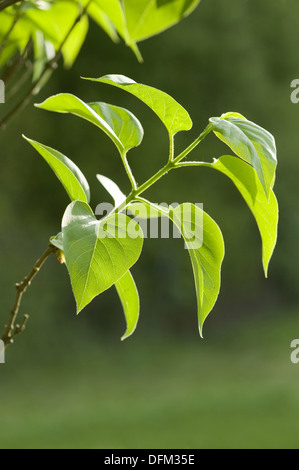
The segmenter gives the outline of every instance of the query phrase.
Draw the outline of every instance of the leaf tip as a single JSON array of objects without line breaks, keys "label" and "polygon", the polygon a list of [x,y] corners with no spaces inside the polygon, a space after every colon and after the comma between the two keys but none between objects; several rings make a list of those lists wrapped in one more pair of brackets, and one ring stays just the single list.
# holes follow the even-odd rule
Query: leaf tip
[{"label": "leaf tip", "polygon": [[32,140],[23,134],[22,133],[22,138],[28,142],[29,143],[34,142]]}]

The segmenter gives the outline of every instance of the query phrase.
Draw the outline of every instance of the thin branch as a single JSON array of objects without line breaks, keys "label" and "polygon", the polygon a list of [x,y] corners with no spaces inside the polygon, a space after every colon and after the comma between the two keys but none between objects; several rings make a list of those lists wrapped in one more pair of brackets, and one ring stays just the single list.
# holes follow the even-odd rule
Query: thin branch
[{"label": "thin branch", "polygon": [[5,48],[10,36],[14,29],[20,18],[20,16],[21,15],[17,14],[14,19],[10,27],[6,33],[4,37],[0,46],[0,59],[4,49]]},{"label": "thin branch", "polygon": [[25,67],[26,67],[19,79],[9,90],[6,94],[6,100],[8,100],[12,97],[16,95],[23,86],[28,81],[31,76],[32,72],[32,66],[31,62],[28,62],[28,66],[25,62]]},{"label": "thin branch", "polygon": [[25,0],[2,0],[4,1],[0,2],[0,12],[9,7],[17,3],[23,3],[27,1]]},{"label": "thin branch", "polygon": [[4,82],[6,86],[6,88],[9,83],[16,75],[24,63],[27,67],[27,62],[29,62],[27,59],[31,52],[33,46],[31,40],[29,40],[22,54],[21,55],[17,55],[14,59],[9,61],[5,69],[1,78]]},{"label": "thin branch", "polygon": [[24,108],[31,100],[33,96],[39,92],[39,87],[43,80],[45,76],[49,71],[57,68],[57,64],[62,53],[62,49],[69,38],[74,29],[79,22],[86,13],[89,6],[93,0],[90,0],[82,10],[80,11],[72,25],[62,41],[54,57],[47,61],[41,74],[38,79],[35,80],[27,92],[15,106],[0,122],[0,131],[4,129],[10,121],[14,118],[16,114]]},{"label": "thin branch", "polygon": [[30,273],[25,278],[22,282],[16,284],[16,295],[14,303],[6,326],[2,338],[2,340],[5,346],[6,346],[12,343],[15,336],[21,333],[25,329],[26,323],[29,317],[29,316],[25,314],[21,324],[14,325],[19,311],[23,295],[31,284],[32,281],[38,273],[45,262],[51,254],[57,252],[57,248],[50,244],[47,249],[39,259],[38,259]]}]

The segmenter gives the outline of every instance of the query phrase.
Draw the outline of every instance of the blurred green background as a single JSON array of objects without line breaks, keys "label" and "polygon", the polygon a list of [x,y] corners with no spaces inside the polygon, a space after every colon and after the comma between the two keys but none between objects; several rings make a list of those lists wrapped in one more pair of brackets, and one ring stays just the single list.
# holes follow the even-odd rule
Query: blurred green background
[{"label": "blurred green background", "polygon": [[[254,219],[237,191],[228,179],[207,169],[186,169],[170,174],[148,191],[147,196],[157,202],[203,202],[205,210],[217,221],[223,232],[226,248],[220,297],[205,325],[203,341],[198,336],[195,293],[191,265],[181,240],[146,240],[141,258],[133,270],[141,300],[141,317],[135,334],[124,343],[119,342],[126,326],[116,291],[111,289],[96,299],[77,317],[67,271],[51,258],[24,298],[21,313],[30,313],[27,329],[7,351],[6,364],[0,366],[0,448],[105,448],[109,449],[160,448],[299,448],[299,366],[290,362],[290,341],[299,336],[298,282],[299,236],[298,186],[299,164],[299,106],[291,103],[291,81],[299,76],[299,3],[294,0],[204,0],[195,12],[176,27],[140,45],[145,61],[141,66],[125,45],[115,45],[92,23],[87,40],[75,65],[71,71],[58,70],[38,97],[36,103],[57,92],[71,92],[87,101],[104,101],[126,107],[135,113],[145,128],[143,145],[131,151],[130,161],[138,181],[142,182],[167,160],[167,133],[153,113],[131,96],[115,89],[81,80],[80,76],[98,77],[108,73],[119,73],[169,92],[188,110],[194,123],[193,130],[176,136],[176,152],[189,143],[204,129],[209,117],[236,110],[270,131],[276,138],[279,163],[275,190],[280,206],[279,237],[267,280],[263,277],[260,239]],[[0,289],[2,294],[1,323],[5,323],[14,298],[14,283],[21,280],[44,249],[49,237],[60,231],[60,219],[69,200],[59,182],[34,150],[21,138],[22,134],[58,149],[77,163],[91,183],[93,208],[108,198],[94,177],[97,172],[114,179],[124,191],[130,189],[114,145],[96,128],[74,117],[51,114],[30,106],[1,135],[1,228],[0,232],[1,254]],[[210,136],[190,157],[209,161],[228,151],[217,139]]]}]

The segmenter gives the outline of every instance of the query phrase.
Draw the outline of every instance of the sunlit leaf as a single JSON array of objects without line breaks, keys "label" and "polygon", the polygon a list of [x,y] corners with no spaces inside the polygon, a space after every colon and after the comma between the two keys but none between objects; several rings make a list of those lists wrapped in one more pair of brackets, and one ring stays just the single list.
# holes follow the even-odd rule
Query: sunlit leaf
[{"label": "sunlit leaf", "polygon": [[253,122],[249,121],[242,116],[236,113],[227,113],[218,118],[211,118],[210,121],[213,125],[214,131],[217,137],[228,145],[235,153],[239,157],[243,160],[251,164],[255,170],[264,189],[267,196],[269,196],[270,190],[273,186],[275,178],[275,172],[277,164],[275,140],[271,134],[267,131]]},{"label": "sunlit leaf", "polygon": [[139,319],[140,303],[137,288],[131,273],[127,271],[124,276],[115,283],[116,288],[123,307],[124,312],[127,326],[125,334],[120,338],[123,340],[127,338],[133,334],[136,328]]},{"label": "sunlit leaf", "polygon": [[131,39],[137,42],[143,40],[159,33],[176,24],[183,18],[187,16],[197,7],[201,0],[158,0],[154,1],[150,0],[123,0],[128,32]]},{"label": "sunlit leaf", "polygon": [[74,95],[64,93],[50,97],[40,104],[36,105],[39,108],[60,113],[69,113],[85,119],[98,127],[110,137],[123,157],[132,147],[138,146],[141,142],[143,137],[143,129],[137,118],[129,111],[123,108],[100,102],[86,103]]},{"label": "sunlit leaf", "polygon": [[108,192],[112,197],[114,201],[115,207],[119,207],[126,199],[126,197],[119,188],[115,182],[114,182],[110,179],[102,175],[97,174],[97,179]]},{"label": "sunlit leaf", "polygon": [[267,276],[268,266],[276,244],[277,238],[278,210],[278,206],[276,198],[272,189],[270,189],[269,197],[266,196],[263,188],[253,168],[249,165],[241,160],[234,157],[226,155],[211,163],[202,163],[202,165],[218,170],[230,178],[240,192],[251,211],[256,221],[261,235],[263,256],[262,256],[265,275]]},{"label": "sunlit leaf", "polygon": [[68,68],[72,67],[72,66],[76,59],[82,47],[86,37],[89,27],[89,23],[87,15],[83,15],[80,20],[72,31],[67,40],[64,44],[62,48],[62,52],[65,66]]},{"label": "sunlit leaf", "polygon": [[128,270],[139,258],[142,248],[143,241],[141,229],[138,224],[123,214],[118,214],[116,219],[114,215],[106,217],[104,222],[97,220],[88,204],[78,201],[74,201],[67,208],[62,221],[63,245],[66,263],[68,269],[77,306],[77,314],[96,296],[110,287],[123,277]]},{"label": "sunlit leaf", "polygon": [[224,255],[224,244],[222,234],[218,226],[213,219],[209,216],[199,207],[193,204],[187,203],[182,204],[173,209],[171,206],[169,211],[162,208],[160,212],[157,205],[153,205],[153,212],[148,210],[148,208],[142,209],[142,205],[147,206],[151,203],[145,203],[141,202],[132,204],[128,209],[138,209],[142,216],[154,216],[161,215],[169,217],[180,231],[183,237],[190,256],[193,270],[197,299],[199,332],[202,335],[203,324],[214,305],[219,294],[221,278],[221,267]]},{"label": "sunlit leaf", "polygon": [[89,202],[90,198],[90,191],[88,183],[85,177],[79,168],[67,157],[53,148],[49,147],[23,136],[38,152],[50,166],[66,190],[71,200],[77,200],[85,202]]},{"label": "sunlit leaf", "polygon": [[142,84],[137,83],[131,79],[122,75],[107,75],[97,79],[91,78],[86,79],[97,82],[104,83],[118,87],[130,93],[138,98],[150,107],[154,111],[164,124],[169,132],[170,136],[174,136],[177,132],[191,129],[192,123],[190,116],[182,106],[169,95],[155,88]]}]

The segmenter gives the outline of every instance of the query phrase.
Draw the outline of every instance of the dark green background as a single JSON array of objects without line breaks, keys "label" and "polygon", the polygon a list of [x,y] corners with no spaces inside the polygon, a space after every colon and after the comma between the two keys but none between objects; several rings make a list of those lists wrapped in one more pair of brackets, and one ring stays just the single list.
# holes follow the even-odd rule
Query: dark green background
[{"label": "dark green background", "polygon": [[[166,162],[168,151],[167,134],[157,117],[144,105],[125,93],[107,86],[83,81],[80,76],[98,77],[108,73],[119,73],[168,92],[188,110],[194,123],[192,130],[176,136],[176,153],[198,136],[211,116],[218,116],[227,111],[236,111],[270,131],[276,138],[279,160],[275,190],[280,206],[279,238],[266,281],[262,271],[260,238],[252,215],[231,182],[207,169],[184,169],[170,174],[148,191],[147,197],[157,202],[201,202],[223,231],[226,248],[220,297],[205,325],[203,341],[198,337],[195,294],[191,264],[180,240],[146,240],[141,258],[132,270],[141,296],[141,317],[135,334],[123,344],[119,342],[126,325],[115,290],[111,289],[96,299],[77,317],[67,272],[54,258],[49,261],[24,298],[21,312],[31,314],[26,331],[7,352],[6,364],[0,366],[0,448],[32,447],[171,448],[298,447],[299,367],[290,362],[290,341],[299,336],[298,288],[299,222],[298,200],[299,106],[291,103],[291,80],[298,78],[299,6],[295,0],[205,0],[189,18],[170,30],[140,45],[145,61],[141,66],[123,44],[115,45],[92,23],[87,40],[75,65],[70,71],[58,70],[34,102],[40,102],[51,94],[70,91],[86,101],[104,101],[126,107],[134,112],[144,126],[145,134],[142,146],[130,152],[129,158],[138,182],[142,182]],[[44,249],[50,235],[57,234],[68,199],[58,181],[35,151],[21,138],[22,134],[58,149],[77,163],[89,180],[92,191],[92,208],[108,198],[94,177],[98,172],[115,180],[124,192],[130,188],[115,148],[108,138],[93,126],[74,117],[51,114],[30,106],[1,134],[1,232],[1,324],[5,323],[14,298],[14,282],[21,280]],[[226,153],[227,148],[211,136],[192,153],[192,158],[209,161]]]}]

